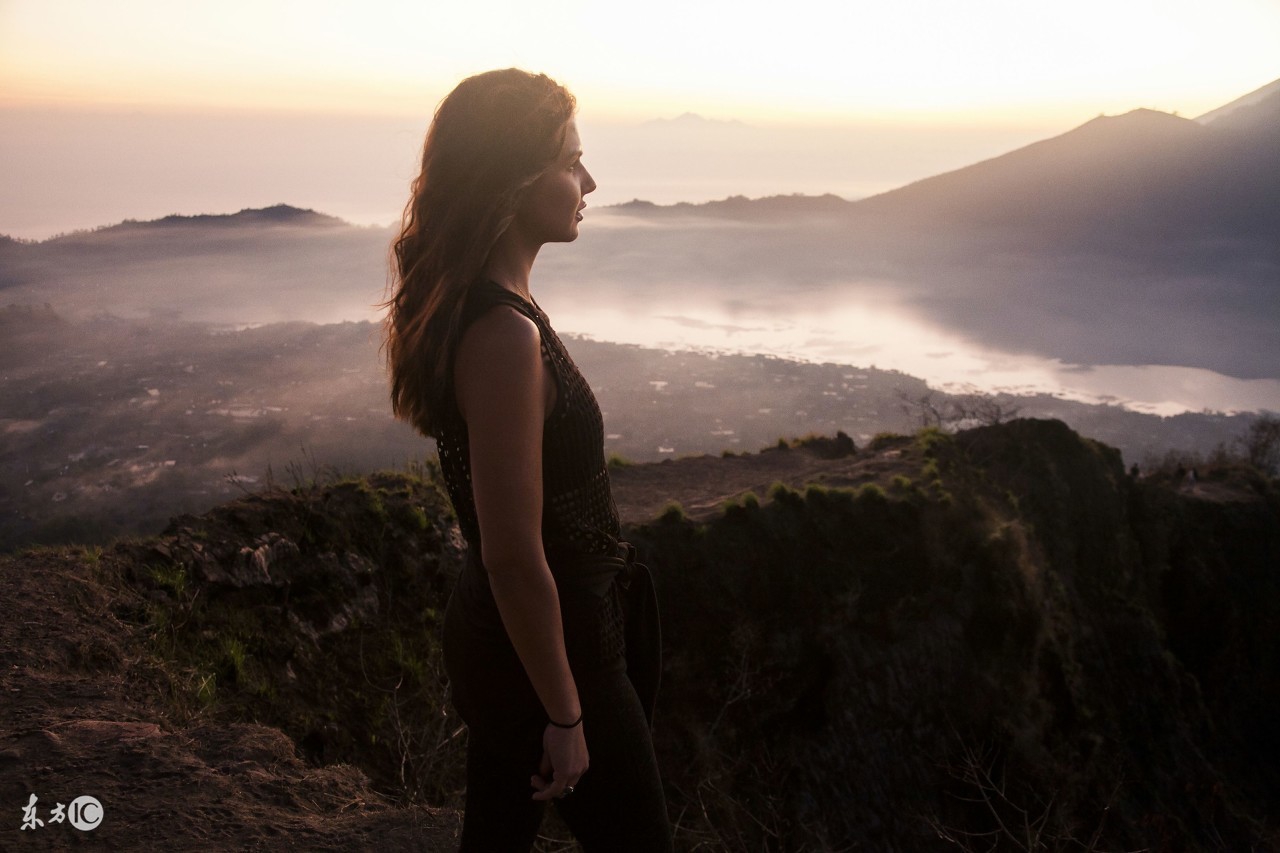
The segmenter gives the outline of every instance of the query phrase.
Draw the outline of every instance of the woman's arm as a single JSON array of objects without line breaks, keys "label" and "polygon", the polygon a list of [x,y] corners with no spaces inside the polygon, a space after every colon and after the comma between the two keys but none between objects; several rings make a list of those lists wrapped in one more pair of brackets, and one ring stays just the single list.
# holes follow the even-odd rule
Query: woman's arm
[{"label": "woman's arm", "polygon": [[[579,699],[565,651],[557,590],[545,557],[541,533],[542,507],[542,427],[555,393],[554,382],[542,360],[539,331],[532,321],[511,308],[501,305],[474,321],[458,346],[455,376],[457,400],[469,434],[472,487],[482,543],[482,558],[504,626],[550,720],[569,724],[581,716]],[[589,765],[582,725],[567,729],[549,725],[544,734],[543,778],[533,777],[534,799],[549,799],[576,782]]]}]

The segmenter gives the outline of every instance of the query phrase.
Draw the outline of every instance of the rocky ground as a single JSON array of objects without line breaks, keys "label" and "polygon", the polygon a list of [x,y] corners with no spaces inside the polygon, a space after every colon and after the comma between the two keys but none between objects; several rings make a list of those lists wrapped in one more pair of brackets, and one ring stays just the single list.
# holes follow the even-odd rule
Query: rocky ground
[{"label": "rocky ground", "polygon": [[[0,802],[5,816],[0,836],[6,849],[97,848],[101,849],[350,850],[378,847],[388,851],[453,849],[459,824],[456,810],[424,806],[398,807],[371,789],[368,777],[351,765],[315,767],[303,760],[295,743],[278,728],[195,717],[179,722],[166,702],[165,678],[148,651],[140,627],[115,615],[138,604],[136,597],[103,579],[106,558],[83,552],[50,550],[0,562],[0,598],[8,612],[0,624],[3,670],[0,674]],[[51,820],[51,809],[85,794],[97,798],[105,812],[101,825],[88,833]],[[45,825],[23,830],[24,808],[35,793],[35,814]]]},{"label": "rocky ground", "polygon": [[[1277,840],[1264,812],[1278,797],[1262,758],[1277,752],[1265,711],[1280,692],[1275,663],[1276,584],[1265,569],[1279,546],[1274,488],[1250,474],[1209,474],[1195,484],[1127,481],[1115,455],[1051,422],[1024,422],[960,435],[885,438],[855,452],[844,439],[818,439],[747,455],[614,466],[615,491],[632,536],[655,560],[668,654],[655,737],[681,850],[994,849],[1272,849]],[[96,548],[40,548],[0,561],[0,849],[455,850],[458,838],[463,727],[450,710],[438,661],[438,621],[459,556],[455,531],[428,470],[246,496],[200,517],[177,517],[163,535]],[[102,823],[90,831],[71,826],[64,808],[85,794],[101,802]],[[539,850],[574,849],[550,811]],[[992,828],[1022,815],[1017,839]]]},{"label": "rocky ground", "polygon": [[[161,590],[135,589],[126,578],[141,551],[154,556],[153,545],[171,553],[190,543],[190,526],[151,540],[123,541],[107,548],[42,548],[0,559],[0,601],[7,614],[0,622],[0,815],[0,835],[5,849],[262,849],[423,851],[455,849],[460,828],[459,808],[405,803],[378,791],[364,772],[350,764],[316,766],[281,728],[249,722],[230,722],[176,701],[171,667],[157,657],[152,626],[137,619],[149,600],[164,600]],[[836,463],[806,449],[720,459],[700,457],[615,469],[619,505],[626,517],[640,521],[657,514],[670,500],[685,501],[692,511],[710,510],[732,495],[786,481],[798,486]],[[52,820],[52,809],[85,794],[97,798],[105,813],[101,824],[88,832]],[[549,814],[540,848],[548,851],[570,846],[564,828]],[[28,824],[25,810],[35,793],[34,815],[43,825]],[[238,552],[240,541],[223,544]]]}]

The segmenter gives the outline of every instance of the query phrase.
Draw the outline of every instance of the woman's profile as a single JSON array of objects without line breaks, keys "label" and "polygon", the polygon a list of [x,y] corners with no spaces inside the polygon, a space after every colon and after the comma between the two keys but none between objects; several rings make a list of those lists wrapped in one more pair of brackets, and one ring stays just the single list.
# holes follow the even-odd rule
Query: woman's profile
[{"label": "woman's profile", "polygon": [[468,548],[468,558],[445,610],[444,655],[455,707],[468,726],[466,803],[461,848],[467,851],[529,850],[550,800],[587,851],[670,850],[671,831],[649,730],[657,678],[656,609],[647,572],[622,540],[603,451],[602,419],[594,396],[529,289],[531,268],[543,244],[576,240],[586,197],[597,186],[583,162],[573,96],[547,76],[507,68],[464,79],[439,105],[425,140],[422,161],[393,251],[393,289],[385,328],[393,411],[437,442],[441,469]]}]

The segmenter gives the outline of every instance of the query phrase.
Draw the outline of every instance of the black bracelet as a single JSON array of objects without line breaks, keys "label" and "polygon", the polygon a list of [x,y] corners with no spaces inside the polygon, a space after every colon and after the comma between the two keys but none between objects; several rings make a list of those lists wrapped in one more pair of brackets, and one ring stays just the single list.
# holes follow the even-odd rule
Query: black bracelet
[{"label": "black bracelet", "polygon": [[579,717],[573,722],[569,724],[565,724],[557,722],[554,720],[548,719],[549,724],[556,727],[566,729],[571,729],[577,727],[582,721],[582,715],[580,711]]}]

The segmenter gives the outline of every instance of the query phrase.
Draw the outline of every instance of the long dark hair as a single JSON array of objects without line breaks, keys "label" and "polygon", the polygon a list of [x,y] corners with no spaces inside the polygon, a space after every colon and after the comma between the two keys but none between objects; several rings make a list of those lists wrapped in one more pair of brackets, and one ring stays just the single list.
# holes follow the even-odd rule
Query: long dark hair
[{"label": "long dark hair", "polygon": [[467,290],[481,273],[496,242],[512,221],[527,188],[558,159],[576,103],[571,93],[551,79],[512,68],[484,73],[464,79],[438,106],[423,146],[421,171],[415,180],[391,254],[391,296],[386,303],[384,346],[390,375],[392,411],[426,435],[437,437]]}]

